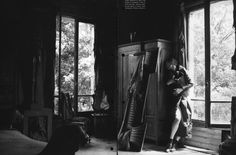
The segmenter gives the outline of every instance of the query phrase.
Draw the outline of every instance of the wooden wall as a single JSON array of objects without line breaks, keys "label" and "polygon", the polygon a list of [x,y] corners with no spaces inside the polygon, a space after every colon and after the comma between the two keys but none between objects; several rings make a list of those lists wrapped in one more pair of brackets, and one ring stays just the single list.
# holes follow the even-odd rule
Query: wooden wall
[{"label": "wooden wall", "polygon": [[186,140],[186,144],[188,145],[197,147],[207,149],[212,150],[217,152],[219,150],[219,146],[222,141],[222,130],[224,129],[215,128],[211,128],[197,127],[193,127],[192,136],[192,138]]}]

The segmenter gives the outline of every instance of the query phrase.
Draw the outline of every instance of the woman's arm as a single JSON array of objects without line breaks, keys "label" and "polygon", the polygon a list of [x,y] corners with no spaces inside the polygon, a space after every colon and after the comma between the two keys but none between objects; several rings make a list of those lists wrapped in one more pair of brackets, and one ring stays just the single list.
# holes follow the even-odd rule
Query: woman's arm
[{"label": "woman's arm", "polygon": [[183,88],[176,88],[173,93],[173,94],[177,96],[177,95],[181,95],[187,91],[190,89],[188,88],[190,88],[194,85],[191,83],[189,84],[188,84],[184,86],[181,87]]},{"label": "woman's arm", "polygon": [[[181,71],[183,75],[182,80],[185,80],[183,81],[182,82],[183,83],[185,84],[183,86],[182,84],[182,88],[179,88],[175,89],[174,95],[181,95],[190,89],[193,85],[192,81],[189,76],[185,68],[181,66]],[[181,80],[181,78],[180,78],[177,80]],[[180,84],[181,82],[181,81],[178,81]]]},{"label": "woman's arm", "polygon": [[184,86],[182,86],[182,91],[186,91],[187,90],[193,86],[193,83],[190,83]]},{"label": "woman's arm", "polygon": [[174,83],[175,82],[177,81],[174,79],[174,76],[166,82],[166,86],[167,84],[168,86]]}]

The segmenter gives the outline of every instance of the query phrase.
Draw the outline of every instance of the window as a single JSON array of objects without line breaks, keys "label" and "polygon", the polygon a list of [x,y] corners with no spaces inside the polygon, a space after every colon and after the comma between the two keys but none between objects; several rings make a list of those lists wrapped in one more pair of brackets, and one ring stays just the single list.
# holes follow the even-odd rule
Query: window
[{"label": "window", "polygon": [[[95,26],[90,23],[80,22],[75,18],[63,16],[57,16],[56,21],[56,43],[55,76],[55,88],[54,95],[55,93],[54,102],[54,114],[59,115],[63,112],[63,107],[69,107],[73,112],[92,111],[93,100],[95,85],[95,76],[94,65],[95,61],[94,54],[94,48]],[[64,102],[70,103],[67,106]]]},{"label": "window", "polygon": [[192,104],[193,114],[193,119],[201,120],[204,121],[205,119],[205,46],[204,41],[205,43],[204,26],[204,11],[205,10],[201,9],[199,10],[190,12],[189,17],[189,43],[188,41],[189,47],[189,67],[190,67],[189,71],[192,78],[194,84],[193,93],[191,93]]},{"label": "window", "polygon": [[235,46],[235,34],[232,26],[233,22],[233,2],[230,0],[220,1],[205,4],[204,6],[194,10],[190,10],[188,14],[188,39],[189,61],[189,70],[194,83],[194,87],[191,94],[193,113],[193,119],[205,122],[207,126],[221,125],[221,126],[230,124],[231,114],[231,98],[236,95],[236,85],[235,72],[231,68],[231,58],[234,52]]}]

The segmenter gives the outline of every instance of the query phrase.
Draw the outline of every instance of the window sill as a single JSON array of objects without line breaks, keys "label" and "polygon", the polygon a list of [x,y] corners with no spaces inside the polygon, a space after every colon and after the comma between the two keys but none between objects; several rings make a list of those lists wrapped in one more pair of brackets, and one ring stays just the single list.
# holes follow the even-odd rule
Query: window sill
[{"label": "window sill", "polygon": [[208,127],[206,127],[205,121],[198,120],[194,120],[193,118],[192,123],[193,121],[193,127],[198,127],[209,128],[213,128],[222,129],[220,128],[225,129],[230,129],[230,124],[212,124]]}]

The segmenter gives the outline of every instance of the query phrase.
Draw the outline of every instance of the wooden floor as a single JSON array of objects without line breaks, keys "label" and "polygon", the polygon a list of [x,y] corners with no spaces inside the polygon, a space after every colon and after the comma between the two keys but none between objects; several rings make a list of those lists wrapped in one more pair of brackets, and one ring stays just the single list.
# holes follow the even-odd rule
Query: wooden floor
[{"label": "wooden floor", "polygon": [[203,149],[196,148],[188,146],[186,148],[169,153],[164,152],[164,148],[162,147],[158,147],[152,144],[144,144],[143,150],[140,152],[133,152],[121,151],[117,151],[116,141],[112,141],[114,142],[94,138],[92,138],[91,143],[86,145],[84,148],[79,149],[79,151],[77,151],[75,155],[119,155],[165,155],[169,154],[174,155],[201,155],[218,154],[215,152]]},{"label": "wooden floor", "polygon": [[20,132],[16,130],[0,130],[0,155],[36,155],[43,150],[47,143],[35,140],[30,138],[26,136]]},{"label": "wooden floor", "polygon": [[[164,155],[168,154],[175,155],[201,155],[218,154],[213,152],[202,149],[200,149],[192,147],[188,147],[184,149],[171,153],[168,153],[164,152],[164,148],[162,147],[157,147],[156,145],[148,143],[144,143],[143,151],[139,152],[135,152],[119,151],[117,151],[116,141],[111,141],[103,140],[95,138],[91,138],[91,143],[88,144],[84,147],[79,149],[75,154],[76,155]],[[35,155],[42,151],[42,149],[47,145],[45,144],[47,143],[34,140],[24,135],[18,131],[14,130],[0,130],[0,155],[31,155],[35,154]]]}]

